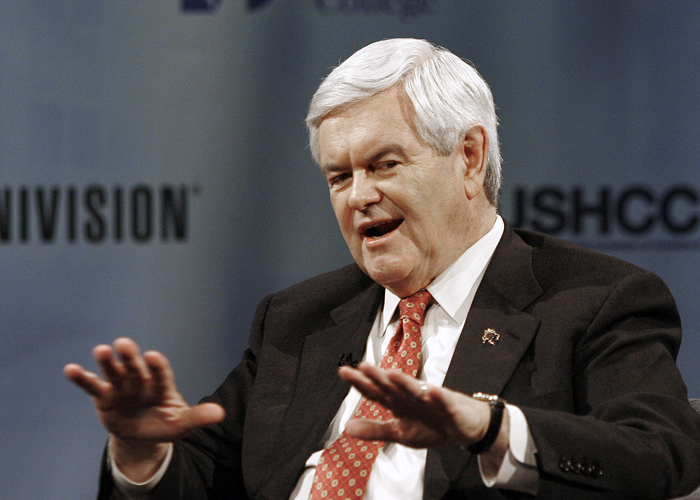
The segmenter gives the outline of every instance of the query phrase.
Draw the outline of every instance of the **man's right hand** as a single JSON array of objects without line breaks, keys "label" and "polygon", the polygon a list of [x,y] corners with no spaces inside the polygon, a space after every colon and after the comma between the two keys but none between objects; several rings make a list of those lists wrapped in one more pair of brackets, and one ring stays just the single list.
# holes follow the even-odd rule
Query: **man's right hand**
[{"label": "man's right hand", "polygon": [[92,396],[96,411],[103,425],[110,433],[110,445],[115,460],[121,471],[130,479],[137,482],[145,481],[155,472],[166,455],[168,443],[183,438],[195,429],[222,421],[225,413],[220,404],[206,403],[190,407],[177,390],[172,369],[166,357],[155,351],[148,351],[142,355],[137,344],[127,337],[115,340],[113,346],[101,345],[94,348],[93,355],[103,374],[104,379],[76,364],[65,365],[64,375]]}]

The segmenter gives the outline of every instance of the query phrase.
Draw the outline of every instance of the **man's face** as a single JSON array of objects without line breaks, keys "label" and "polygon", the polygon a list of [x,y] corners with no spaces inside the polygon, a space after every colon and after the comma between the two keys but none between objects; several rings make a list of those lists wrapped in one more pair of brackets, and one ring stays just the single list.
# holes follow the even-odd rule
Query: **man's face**
[{"label": "man's face", "polygon": [[474,241],[474,227],[469,228],[474,208],[470,207],[468,162],[461,144],[450,156],[439,156],[419,138],[412,126],[413,109],[407,97],[395,87],[370,99],[329,115],[320,123],[319,134],[321,167],[329,185],[332,206],[347,244],[356,262],[371,278],[400,296],[408,296],[425,287],[459,257]]}]

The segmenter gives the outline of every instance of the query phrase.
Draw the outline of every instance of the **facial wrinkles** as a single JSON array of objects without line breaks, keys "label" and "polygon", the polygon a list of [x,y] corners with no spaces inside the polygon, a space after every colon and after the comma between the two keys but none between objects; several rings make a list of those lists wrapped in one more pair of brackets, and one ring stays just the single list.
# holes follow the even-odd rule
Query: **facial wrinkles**
[{"label": "facial wrinkles", "polygon": [[[466,224],[461,176],[456,154],[441,157],[416,136],[406,108],[395,95],[385,94],[383,98],[358,104],[324,120],[321,127],[321,157],[323,165],[332,166],[349,175],[345,183],[337,187],[331,186],[331,200],[342,231],[353,256],[363,269],[379,282],[401,293],[415,286],[425,286],[449,265],[459,254]],[[393,221],[370,233],[366,231],[368,224]],[[351,203],[350,194],[355,188],[363,203]],[[397,160],[396,168],[382,168],[386,160]]]}]

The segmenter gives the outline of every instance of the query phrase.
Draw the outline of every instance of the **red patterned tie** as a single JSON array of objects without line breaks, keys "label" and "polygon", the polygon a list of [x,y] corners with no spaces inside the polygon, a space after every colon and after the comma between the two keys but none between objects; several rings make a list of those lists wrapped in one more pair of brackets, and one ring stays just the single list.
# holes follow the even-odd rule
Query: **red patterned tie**
[{"label": "red patterned tie", "polygon": [[[318,464],[309,500],[358,500],[363,498],[372,466],[385,441],[364,441],[348,436],[344,432],[323,452]],[[421,354],[421,328],[431,296],[427,291],[423,290],[399,302],[400,318],[397,330],[382,358],[379,367],[383,369],[396,369],[416,377],[419,371]],[[387,421],[393,418],[392,412],[381,405],[363,397],[353,418]]]}]

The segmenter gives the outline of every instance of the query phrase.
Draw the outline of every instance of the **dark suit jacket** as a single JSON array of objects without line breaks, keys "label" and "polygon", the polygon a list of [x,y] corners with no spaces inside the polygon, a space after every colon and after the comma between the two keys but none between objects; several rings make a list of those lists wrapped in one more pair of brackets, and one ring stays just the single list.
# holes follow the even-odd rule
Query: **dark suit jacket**
[{"label": "dark suit jacket", "polygon": [[[687,402],[685,388],[674,362],[681,339],[679,316],[669,291],[657,276],[621,261],[539,234],[507,228],[480,285],[443,385],[468,394],[478,391],[498,394],[524,411],[537,446],[540,478],[539,498],[574,500],[580,498],[665,498],[691,491],[700,481],[700,421]],[[224,423],[198,432],[178,444],[167,475],[154,491],[154,499],[253,499],[287,500],[308,457],[319,448],[319,443],[349,388],[337,377],[338,359],[350,352],[356,360],[363,356],[366,340],[384,291],[353,265],[301,283],[264,299],[257,310],[248,348],[242,361],[210,399],[224,405],[228,413]],[[522,494],[485,488],[479,476],[476,458],[456,445],[429,449],[426,468],[424,499],[478,499],[529,498]],[[487,327],[500,333],[500,341],[494,346],[480,340]],[[103,474],[102,498],[107,498],[112,485],[108,474]]]}]

